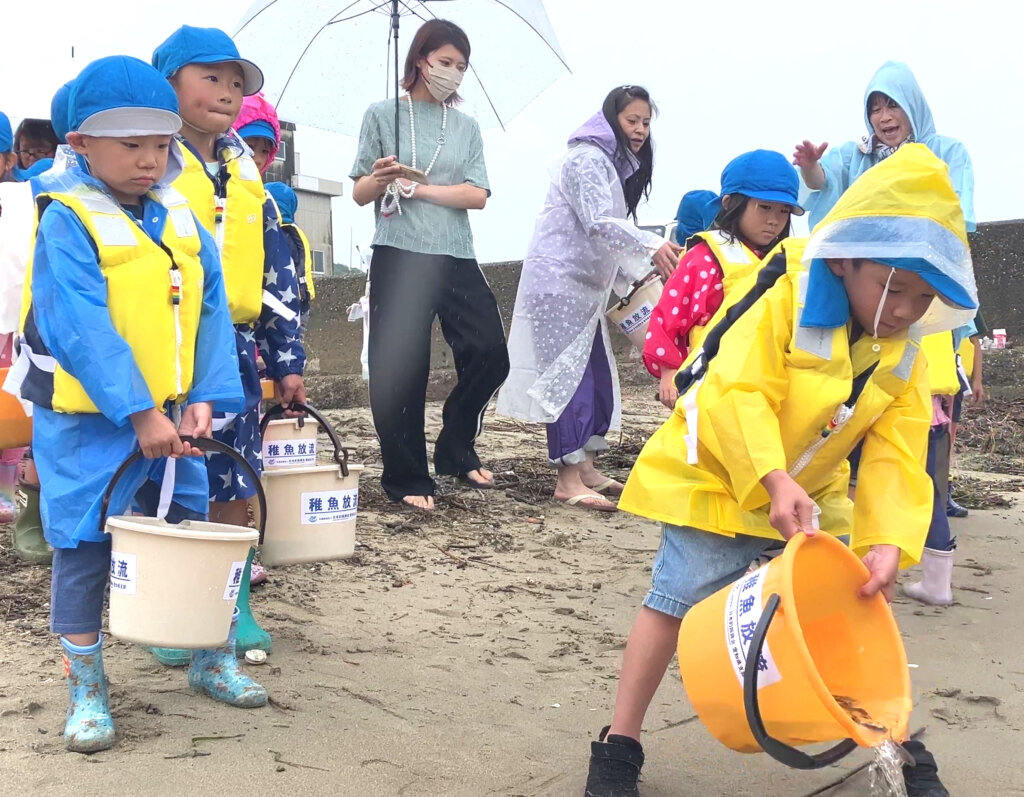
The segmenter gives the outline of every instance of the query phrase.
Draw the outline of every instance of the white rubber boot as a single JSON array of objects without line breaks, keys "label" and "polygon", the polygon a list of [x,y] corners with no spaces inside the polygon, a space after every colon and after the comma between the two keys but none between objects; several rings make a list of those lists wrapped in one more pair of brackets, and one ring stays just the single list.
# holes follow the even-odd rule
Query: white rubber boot
[{"label": "white rubber boot", "polygon": [[937,606],[947,606],[952,604],[951,580],[954,562],[954,551],[941,551],[925,548],[923,552],[921,563],[923,573],[923,577],[921,581],[904,586],[902,591],[908,597],[925,604]]}]

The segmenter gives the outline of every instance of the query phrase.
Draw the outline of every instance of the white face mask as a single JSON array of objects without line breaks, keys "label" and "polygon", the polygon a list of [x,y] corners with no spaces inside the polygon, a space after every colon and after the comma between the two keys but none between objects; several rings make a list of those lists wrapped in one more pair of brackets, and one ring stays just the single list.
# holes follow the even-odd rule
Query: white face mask
[{"label": "white face mask", "polygon": [[433,64],[425,60],[426,68],[425,82],[429,92],[436,101],[444,102],[457,91],[462,81],[464,73],[453,67]]}]

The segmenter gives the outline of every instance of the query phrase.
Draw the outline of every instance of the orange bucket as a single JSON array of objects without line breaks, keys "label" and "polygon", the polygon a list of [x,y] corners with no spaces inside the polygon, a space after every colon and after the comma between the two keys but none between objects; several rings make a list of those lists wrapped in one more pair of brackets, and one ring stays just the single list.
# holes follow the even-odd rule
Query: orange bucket
[{"label": "orange bucket", "polygon": [[[801,533],[791,538],[781,556],[693,606],[682,620],[678,652],[682,677],[690,700],[702,722],[717,740],[738,752],[764,752],[794,768],[812,769],[830,765],[859,746],[874,747],[887,739],[904,740],[912,704],[905,648],[890,608],[880,593],[867,600],[856,595],[869,576],[866,567],[842,542],[821,531],[810,539]],[[813,755],[797,749],[803,745],[844,740],[828,750]]]},{"label": "orange bucket", "polygon": [[[30,445],[32,437],[32,423],[31,418],[27,417],[19,400],[10,394],[0,389],[0,450]],[[0,387],[7,378],[9,368],[0,368]]]}]

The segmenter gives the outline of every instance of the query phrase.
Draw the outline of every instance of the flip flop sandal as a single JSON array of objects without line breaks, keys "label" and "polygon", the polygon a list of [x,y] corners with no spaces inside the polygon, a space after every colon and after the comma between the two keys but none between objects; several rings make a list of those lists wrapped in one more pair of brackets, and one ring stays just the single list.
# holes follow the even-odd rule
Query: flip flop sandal
[{"label": "flip flop sandal", "polygon": [[602,496],[595,493],[583,493],[564,500],[560,499],[556,499],[569,506],[578,506],[595,511],[609,513],[618,512],[618,507]]},{"label": "flip flop sandal", "polygon": [[589,488],[590,489],[597,493],[603,494],[607,492],[613,495],[621,495],[624,489],[624,485],[611,478],[607,478],[603,482]]},{"label": "flip flop sandal", "polygon": [[420,507],[406,501],[404,498],[392,501],[399,509],[410,512],[414,514],[429,514],[434,512],[437,507],[437,496],[430,496],[435,498],[434,507],[430,508]]},{"label": "flip flop sandal", "polygon": [[461,473],[455,477],[460,480],[462,484],[475,488],[478,490],[495,490],[495,480],[493,476],[489,481],[478,481],[474,478],[470,478],[468,473]]}]

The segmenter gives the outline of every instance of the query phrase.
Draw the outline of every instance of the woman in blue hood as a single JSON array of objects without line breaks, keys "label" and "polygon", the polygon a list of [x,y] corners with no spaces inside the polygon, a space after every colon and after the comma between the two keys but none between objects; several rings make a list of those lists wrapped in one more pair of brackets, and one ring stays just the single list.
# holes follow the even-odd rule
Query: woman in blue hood
[{"label": "woman in blue hood", "polygon": [[909,142],[921,142],[948,165],[952,183],[960,199],[968,233],[976,229],[973,201],[974,176],[970,157],[964,144],[956,139],[937,134],[930,108],[912,72],[906,64],[890,61],[882,65],[870,81],[864,95],[865,119],[868,135],[857,141],[850,141],[826,153],[827,143],[816,145],[806,140],[797,145],[793,161],[810,193],[804,202],[811,229],[824,217],[840,197],[860,175]]}]

